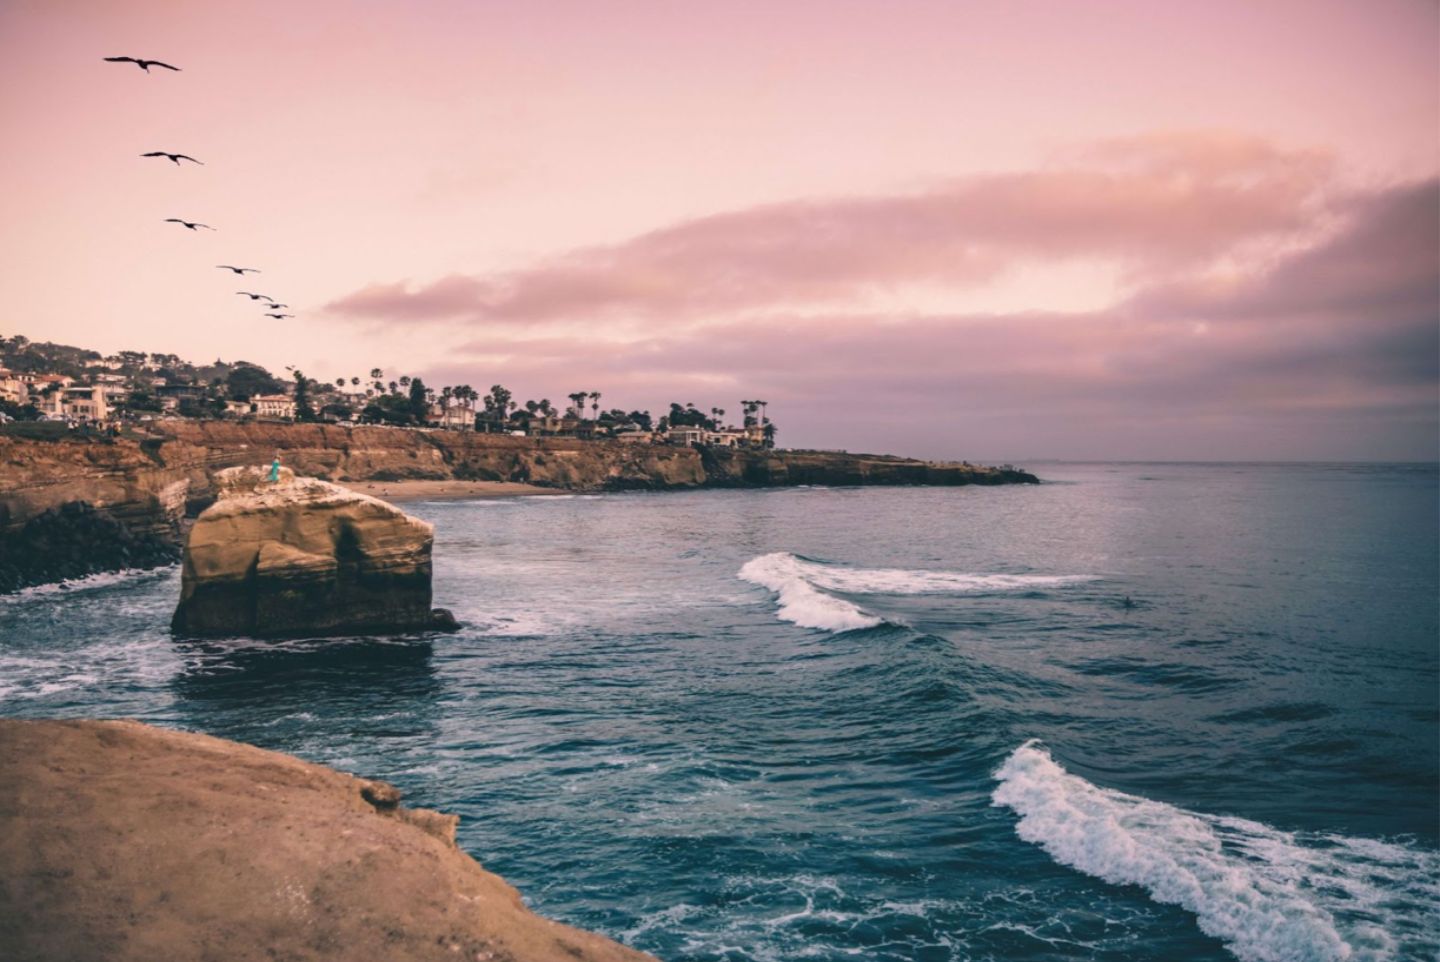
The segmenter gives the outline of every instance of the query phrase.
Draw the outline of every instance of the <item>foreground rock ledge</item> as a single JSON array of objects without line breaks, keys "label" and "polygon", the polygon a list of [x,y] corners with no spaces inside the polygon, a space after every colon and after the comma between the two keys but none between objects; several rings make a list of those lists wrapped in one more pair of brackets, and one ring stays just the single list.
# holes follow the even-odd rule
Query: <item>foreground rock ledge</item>
[{"label": "foreground rock ledge", "polygon": [[517,891],[453,846],[456,817],[399,807],[395,789],[251,746],[124,721],[33,721],[0,719],[0,958],[28,962],[248,960],[511,960],[515,962],[651,959],[608,939],[541,918],[525,908]]},{"label": "foreground rock ledge", "polygon": [[388,633],[454,627],[448,612],[431,610],[432,526],[385,502],[318,479],[298,478],[286,468],[275,483],[268,480],[265,469],[239,466],[215,474],[218,501],[200,515],[189,534],[184,553],[181,599],[172,621],[172,630],[185,637],[273,637]]}]

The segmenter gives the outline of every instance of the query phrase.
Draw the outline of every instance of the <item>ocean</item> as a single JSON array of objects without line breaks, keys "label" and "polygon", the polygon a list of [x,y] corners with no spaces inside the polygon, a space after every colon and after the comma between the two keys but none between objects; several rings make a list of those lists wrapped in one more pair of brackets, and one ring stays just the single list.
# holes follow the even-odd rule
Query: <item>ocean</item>
[{"label": "ocean", "polygon": [[1434,465],[1026,464],[1048,484],[992,488],[821,488],[543,497],[404,505],[437,526],[435,597],[466,624],[458,635],[381,641],[176,643],[167,632],[180,581],[177,569],[125,573],[0,599],[0,715],[133,718],[258,744],[399,785],[410,803],[460,814],[459,845],[519,888],[533,909],[674,960],[1414,960],[1440,957],[1440,516],[1440,480]]}]

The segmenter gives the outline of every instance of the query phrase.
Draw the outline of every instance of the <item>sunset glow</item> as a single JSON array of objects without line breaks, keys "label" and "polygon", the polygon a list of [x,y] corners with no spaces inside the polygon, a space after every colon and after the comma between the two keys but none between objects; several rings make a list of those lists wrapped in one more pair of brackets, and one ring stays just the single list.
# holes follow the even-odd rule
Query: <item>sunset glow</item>
[{"label": "sunset glow", "polygon": [[[1429,459],[1436,457],[1440,247],[1440,12],[1421,0],[1368,3],[508,3],[89,3],[13,2],[0,7],[0,122],[16,147],[1,155],[0,274],[8,333],[107,350],[132,349],[300,367],[323,381],[380,367],[438,384],[502,382],[523,399],[602,389],[608,406],[662,410],[671,400],[735,407],[738,398],[767,397],[787,445],[878,450],[936,458]],[[277,324],[258,316],[216,264],[249,264],[298,317]],[[115,54],[155,57],[183,67],[177,74],[102,61]],[[193,154],[204,167],[139,157],[155,149]],[[216,225],[210,234],[163,223],[172,216]]]}]

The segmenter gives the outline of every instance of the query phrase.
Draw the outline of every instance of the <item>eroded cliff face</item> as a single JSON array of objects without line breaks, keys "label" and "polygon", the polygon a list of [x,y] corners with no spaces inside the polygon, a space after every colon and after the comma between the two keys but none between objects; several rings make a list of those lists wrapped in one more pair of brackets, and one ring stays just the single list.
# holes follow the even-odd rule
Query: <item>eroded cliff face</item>
[{"label": "eroded cliff face", "polygon": [[98,440],[30,441],[0,436],[0,592],[112,570],[168,564],[179,559],[182,523],[195,498],[205,498],[209,483],[204,451],[179,442],[168,449],[166,458],[159,457],[160,442],[115,442]]},{"label": "eroded cliff face", "polygon": [[168,563],[178,558],[182,521],[213,501],[215,472],[231,467],[265,464],[278,452],[284,464],[300,475],[336,481],[438,479],[509,481],[570,490],[656,490],[808,484],[914,484],[943,485],[1036,483],[1032,475],[980,466],[836,452],[717,450],[565,439],[536,439],[472,433],[298,424],[173,421],[157,424],[155,436],[145,440],[109,439],[24,440],[0,435],[0,591],[96,572]]},{"label": "eroded cliff face", "polygon": [[387,428],[186,421],[165,423],[167,442],[207,450],[212,459],[236,464],[266,462],[278,450],[284,463],[304,475],[339,481],[430,479],[511,481],[572,490],[664,489],[705,484],[703,461],[695,449],[567,439],[537,439],[447,431],[416,431]]},{"label": "eroded cliff face", "polygon": [[399,792],[387,785],[235,742],[123,721],[0,721],[0,948],[0,958],[44,962],[226,959],[241,962],[284,959],[344,962],[379,958],[401,962],[500,959],[552,962],[655,962],[652,958],[605,938],[539,917],[525,907],[518,892],[454,846],[455,816],[401,806]]},{"label": "eroded cliff face", "polygon": [[237,467],[220,471],[213,477],[219,500],[200,515],[189,533],[184,552],[181,597],[171,625],[176,634],[189,637],[279,637],[415,631],[450,625],[430,607],[433,527],[387,503],[318,479],[297,477],[286,468],[274,482],[261,467]]}]

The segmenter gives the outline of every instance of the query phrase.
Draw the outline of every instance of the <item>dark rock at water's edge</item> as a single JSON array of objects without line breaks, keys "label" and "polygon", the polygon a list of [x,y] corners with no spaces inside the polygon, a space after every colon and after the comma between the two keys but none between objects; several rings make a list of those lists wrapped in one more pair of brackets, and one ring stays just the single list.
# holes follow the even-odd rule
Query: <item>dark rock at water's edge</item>
[{"label": "dark rock at water's edge", "polygon": [[457,625],[451,612],[431,608],[431,557],[434,528],[387,503],[320,480],[296,477],[287,468],[273,483],[262,468],[230,468],[215,474],[219,499],[199,516],[189,534],[184,551],[181,598],[172,621],[172,630],[181,637],[311,637],[455,629]]},{"label": "dark rock at water's edge", "polygon": [[429,630],[448,633],[460,630],[461,624],[450,610],[445,608],[435,608],[430,612]]},{"label": "dark rock at water's edge", "polygon": [[960,462],[933,462],[884,455],[852,454],[847,452],[794,450],[780,451],[721,448],[699,449],[707,479],[706,487],[767,487],[801,485],[850,486],[936,486],[1038,484],[1040,480],[1028,472],[1008,466],[997,468]]},{"label": "dark rock at water's edge", "polygon": [[[1033,475],[1017,469],[830,451],[707,449],[558,438],[541,439],[459,432],[302,424],[181,421],[157,422],[146,439],[82,437],[42,440],[0,434],[0,592],[95,572],[167,563],[179,555],[183,522],[215,500],[215,474],[226,468],[267,463],[275,452],[299,475],[338,481],[429,479],[506,481],[574,491],[666,490],[814,485],[990,485],[1039,483]],[[27,533],[26,526],[42,515],[83,503],[122,526],[134,539],[95,527],[94,550],[35,551],[28,546],[68,539],[72,522],[52,516]]]},{"label": "dark rock at water's edge", "polygon": [[601,936],[542,918],[526,908],[518,892],[454,845],[458,817],[406,806],[395,787],[243,744],[125,721],[0,720],[0,958],[38,962],[193,960],[349,962],[368,959],[415,962],[487,959],[535,962],[655,962],[651,957]]},{"label": "dark rock at water's edge", "polygon": [[79,500],[50,508],[26,521],[18,530],[3,539],[3,549],[0,553],[0,594],[35,585],[67,581],[99,573],[135,568],[151,568],[172,564],[180,559],[181,552],[174,536],[124,524],[108,511]]}]

